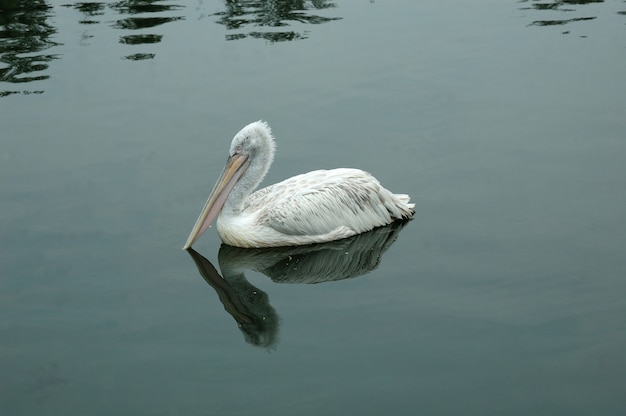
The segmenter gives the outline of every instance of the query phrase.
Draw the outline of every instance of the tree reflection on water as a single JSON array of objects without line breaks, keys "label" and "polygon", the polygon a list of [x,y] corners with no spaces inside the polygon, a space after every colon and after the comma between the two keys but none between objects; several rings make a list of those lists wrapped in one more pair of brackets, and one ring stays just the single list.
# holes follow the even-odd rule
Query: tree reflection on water
[{"label": "tree reflection on water", "polygon": [[[587,15],[579,16],[573,16],[574,14],[583,13],[588,10],[583,7],[578,8],[575,6],[596,3],[603,3],[605,0],[555,0],[549,1],[539,0],[534,0],[530,2],[527,0],[521,0],[520,3],[530,3],[520,8],[520,10],[527,10],[540,11],[548,17],[532,21],[528,26],[560,26],[576,22],[587,21],[596,19],[596,17]],[[564,34],[570,34],[569,30],[561,32]],[[551,11],[552,13],[548,16]]]},{"label": "tree reflection on water", "polygon": [[[80,44],[88,47],[86,40],[95,36],[90,28],[103,23],[122,32],[118,43],[132,47],[142,46],[147,48],[162,41],[164,35],[158,32],[158,28],[165,24],[187,19],[178,12],[186,7],[183,2],[156,0],[87,1],[53,5],[44,0],[1,0],[0,5],[0,82],[14,85],[49,79],[50,75],[46,74],[50,60],[59,59],[61,55],[48,52],[58,44],[53,39],[58,30],[53,19],[55,6],[74,10],[79,13],[77,21],[86,28],[81,35]],[[283,30],[295,25],[327,23],[341,18],[322,16],[323,10],[337,7],[334,3],[323,0],[302,1],[288,0],[267,0],[241,1],[225,0],[223,10],[208,15],[218,17],[214,22],[226,26],[226,40],[234,40],[249,37],[274,42],[304,39],[308,38],[308,30]],[[157,55],[151,50],[140,50],[121,58],[133,61],[152,59]],[[0,97],[18,93],[43,93],[42,89],[30,91],[20,90],[9,91],[0,87]]]},{"label": "tree reflection on water", "polygon": [[[93,3],[79,3],[64,5],[70,7],[82,13],[84,17],[79,23],[91,25],[101,23],[93,17],[105,15],[108,9],[115,12],[117,17],[110,26],[116,29],[132,32],[119,37],[119,43],[126,45],[144,45],[158,43],[163,39],[163,34],[151,33],[164,24],[185,19],[185,17],[171,14],[186,7],[178,4],[165,4],[160,0],[125,0],[108,3],[97,2]],[[122,58],[136,61],[155,58],[156,53],[135,53]]]},{"label": "tree reflection on water", "polygon": [[[319,11],[336,7],[336,4],[322,0],[312,1],[290,0],[285,1],[271,0],[249,0],[243,1],[225,0],[226,10],[213,14],[219,17],[217,23],[222,24],[229,30],[242,30],[247,27],[260,27],[273,28],[290,26],[294,23],[307,24],[320,24],[342,19],[338,17],[326,17],[310,13],[310,9]],[[249,37],[262,39],[273,42],[307,39],[308,31],[299,32],[291,30],[279,30],[252,31],[246,33],[226,34],[226,40],[235,40]]]},{"label": "tree reflection on water", "polygon": [[[58,44],[50,39],[57,31],[49,22],[52,7],[42,0],[11,0],[0,3],[0,82],[19,84],[48,79],[49,75],[43,73],[48,67],[48,62],[58,57],[54,54],[42,53],[51,47]],[[32,91],[0,91],[0,97],[16,93],[42,93],[41,89]]]},{"label": "tree reflection on water", "polygon": [[[229,41],[247,38],[264,40],[269,43],[307,39],[309,35],[309,25],[326,23],[343,19],[329,14],[337,7],[336,3],[324,0],[225,0],[217,5],[201,0],[147,0],[85,1],[60,4],[42,0],[0,0],[0,86],[0,97],[18,93],[24,94],[43,93],[42,82],[49,79],[50,75],[46,73],[51,61],[63,57],[54,49],[59,44],[56,40],[58,29],[53,18],[60,8],[77,11],[76,21],[84,28],[79,40],[81,45],[89,47],[87,40],[95,36],[95,28],[100,24],[119,32],[118,42],[124,50],[134,49],[134,53],[126,54],[121,58],[132,61],[138,61],[156,58],[155,45],[161,43],[164,37],[160,30],[163,25],[188,19],[196,20],[208,16],[211,24],[217,23],[225,28],[225,40]],[[606,3],[602,0],[520,0],[518,9],[531,16],[530,27],[562,27],[567,24],[568,30],[559,29],[564,34],[570,34],[570,28],[581,27],[588,21],[598,19],[597,10],[586,7],[593,3]],[[32,90],[24,90],[16,85],[30,85]],[[183,9],[199,15],[193,16],[182,14]],[[211,13],[202,13],[201,8],[212,8]],[[626,11],[616,11],[621,15],[626,15]],[[186,7],[195,2],[197,7]]]}]

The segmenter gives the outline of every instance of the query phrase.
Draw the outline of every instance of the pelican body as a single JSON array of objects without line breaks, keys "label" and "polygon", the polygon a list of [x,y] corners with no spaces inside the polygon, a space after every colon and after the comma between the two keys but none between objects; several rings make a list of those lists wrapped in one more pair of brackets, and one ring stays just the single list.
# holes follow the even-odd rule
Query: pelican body
[{"label": "pelican body", "polygon": [[275,141],[268,123],[257,121],[246,126],[236,134],[232,141],[226,165],[198,218],[183,249],[191,247],[217,217],[217,232],[224,243],[235,247],[251,248],[293,246],[325,242],[346,238],[389,224],[396,220],[412,218],[414,211],[408,195],[395,194],[384,188],[370,173],[357,169],[341,168],[329,170],[318,170],[292,177],[281,182],[253,192],[269,170],[275,154]]}]

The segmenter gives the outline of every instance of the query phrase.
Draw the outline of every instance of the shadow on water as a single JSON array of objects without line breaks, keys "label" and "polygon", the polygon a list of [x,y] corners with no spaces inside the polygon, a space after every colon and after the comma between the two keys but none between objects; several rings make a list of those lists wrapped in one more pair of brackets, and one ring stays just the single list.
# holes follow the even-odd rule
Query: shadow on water
[{"label": "shadow on water", "polygon": [[[293,26],[295,24],[320,24],[342,19],[338,17],[327,17],[312,13],[311,10],[319,11],[336,7],[335,3],[322,0],[313,1],[287,0],[280,1],[274,0],[241,0],[237,1],[225,0],[225,10],[214,14],[219,17],[217,23],[222,24],[230,31],[238,31],[239,33],[225,35],[226,40],[236,40],[248,37],[267,40],[271,43],[304,39],[308,38],[308,31],[304,30],[301,32],[290,30],[275,29]],[[254,31],[244,32],[246,27],[253,27],[274,28],[261,31]]]},{"label": "shadow on water", "polygon": [[248,282],[244,274],[246,270],[252,270],[268,276],[275,283],[313,284],[341,280],[364,275],[377,268],[381,261],[382,256],[397,239],[400,232],[408,222],[399,221],[350,238],[327,243],[295,247],[287,247],[263,249],[245,249],[222,245],[218,254],[218,261],[223,278],[210,261],[192,249],[188,250],[202,277],[216,292],[226,311],[234,318],[246,341],[252,345],[268,348],[276,345],[278,338],[279,316],[270,303],[268,295]]},{"label": "shadow on water", "polygon": [[[0,3],[0,82],[15,84],[22,84],[37,81],[45,80],[50,77],[43,72],[48,68],[49,62],[59,57],[46,51],[57,44],[50,38],[58,31],[51,23],[52,7],[42,0],[5,0]],[[43,93],[42,89],[29,91],[0,91],[0,97],[18,93]]]}]

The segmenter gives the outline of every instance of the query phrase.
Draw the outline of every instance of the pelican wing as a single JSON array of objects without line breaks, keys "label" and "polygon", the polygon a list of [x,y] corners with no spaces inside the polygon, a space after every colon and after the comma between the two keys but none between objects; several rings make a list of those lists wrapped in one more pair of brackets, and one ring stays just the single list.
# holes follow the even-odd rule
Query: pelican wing
[{"label": "pelican wing", "polygon": [[296,176],[256,192],[248,198],[246,209],[259,210],[259,223],[272,228],[281,233],[291,235],[318,235],[330,233],[342,227],[346,227],[357,234],[391,222],[396,218],[407,218],[411,215],[410,204],[388,191],[369,173],[356,169],[334,169],[332,170],[319,170]]}]

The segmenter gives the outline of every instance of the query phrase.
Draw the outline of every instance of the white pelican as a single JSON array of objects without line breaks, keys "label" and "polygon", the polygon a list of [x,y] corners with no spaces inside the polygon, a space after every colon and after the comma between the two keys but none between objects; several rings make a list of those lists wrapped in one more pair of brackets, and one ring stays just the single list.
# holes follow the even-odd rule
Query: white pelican
[{"label": "white pelican", "polygon": [[361,170],[344,168],[328,170],[318,170],[295,176],[252,193],[267,173],[273,160],[275,151],[275,141],[268,123],[257,121],[246,126],[236,134],[232,141],[226,166],[204,206],[183,248],[188,249],[203,234],[217,216],[217,232],[224,243],[232,246],[248,248],[291,246],[325,242],[346,238],[398,220],[412,218],[414,204],[409,203],[410,196],[402,194],[394,194],[386,189],[370,174]]}]

